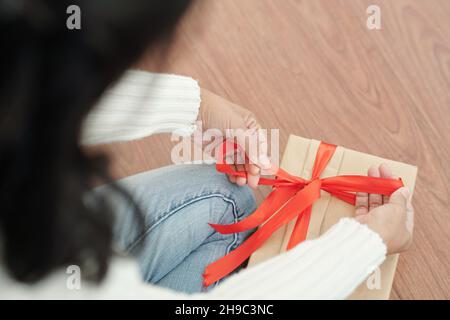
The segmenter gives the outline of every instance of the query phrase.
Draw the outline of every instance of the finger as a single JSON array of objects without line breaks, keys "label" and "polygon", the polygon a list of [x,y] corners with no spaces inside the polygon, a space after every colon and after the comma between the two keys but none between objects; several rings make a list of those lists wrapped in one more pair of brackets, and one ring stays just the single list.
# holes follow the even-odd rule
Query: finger
[{"label": "finger", "polygon": [[[242,186],[243,186],[247,183],[247,179],[244,177],[242,177],[238,176],[237,178],[236,176],[236,181],[237,185]],[[246,172],[245,167],[243,164],[238,164],[236,165],[237,171]]]},{"label": "finger", "polygon": [[411,245],[412,241],[412,237],[414,222],[414,211],[411,202],[411,198],[409,188],[403,187],[395,191],[391,196],[388,202],[397,206],[401,208],[401,212],[405,215],[405,227],[409,234],[407,241],[405,245],[405,249]]},{"label": "finger", "polygon": [[[392,171],[388,164],[382,163],[379,167],[380,176],[383,178],[393,178]],[[382,199],[383,204],[389,202],[389,196],[383,196]]]},{"label": "finger", "polygon": [[256,189],[259,181],[260,170],[257,164],[257,142],[258,144],[257,135],[257,128],[252,128],[245,131],[246,132],[241,132],[239,136],[237,136],[238,142],[244,149],[237,152],[237,158],[235,162],[239,171],[247,172],[247,177],[236,177],[236,183],[240,186],[247,184],[252,188]]},{"label": "finger", "polygon": [[[230,182],[235,183],[236,183],[236,176],[232,175],[228,175],[228,177],[230,181]],[[235,171],[237,171],[237,169],[235,165],[233,164],[231,164],[232,169]]]},{"label": "finger", "polygon": [[247,182],[250,188],[257,189],[260,176],[259,173],[259,167],[255,165],[251,164],[246,164],[245,167],[246,167],[247,175]]},{"label": "finger", "polygon": [[[360,217],[368,213],[369,209],[369,193],[358,192],[356,193],[355,206],[355,215],[356,217]],[[370,172],[367,173],[370,175]]]},{"label": "finger", "polygon": [[410,196],[410,192],[408,188],[404,187],[398,189],[390,196],[389,203],[401,206],[406,212],[407,209],[407,204],[409,200]]},{"label": "finger", "polygon": [[259,175],[260,173],[260,169],[258,165],[250,163],[249,163],[247,164],[246,165],[246,172],[247,170],[248,174],[255,175]]},{"label": "finger", "polygon": [[[382,195],[378,194],[369,194],[369,211],[383,204],[382,201]],[[380,172],[378,167],[376,166],[371,166],[368,171],[368,175],[372,177],[380,177]]]},{"label": "finger", "polygon": [[271,162],[268,156],[268,146],[266,134],[267,130],[259,129],[257,133],[258,135],[258,162],[261,168],[264,169],[269,169],[271,166]]},{"label": "finger", "polygon": [[410,196],[407,202],[407,209],[406,224],[406,228],[412,237],[414,225],[414,209],[411,202],[411,199]]},{"label": "finger", "polygon": [[357,194],[356,192],[355,211],[355,216],[359,216],[364,215],[368,213],[368,194],[366,193],[358,192]]},{"label": "finger", "polygon": [[[229,152],[225,154],[225,157],[223,161],[225,164],[234,165],[235,163],[236,155],[234,151],[233,152]],[[235,169],[235,167],[232,168]]]},{"label": "finger", "polygon": [[[267,169],[271,167],[271,163],[268,157],[267,152],[268,146],[267,148],[266,130],[260,129],[254,129],[256,128],[247,130],[248,138],[248,142],[249,142],[247,150],[247,155],[250,163],[257,166],[259,168],[254,168],[254,170]],[[259,176],[262,173],[258,172]]]},{"label": "finger", "polygon": [[254,128],[252,129],[248,129],[246,132],[246,141],[245,152],[247,153],[248,161],[252,164],[258,164],[258,142],[259,144],[257,130],[258,129]]}]

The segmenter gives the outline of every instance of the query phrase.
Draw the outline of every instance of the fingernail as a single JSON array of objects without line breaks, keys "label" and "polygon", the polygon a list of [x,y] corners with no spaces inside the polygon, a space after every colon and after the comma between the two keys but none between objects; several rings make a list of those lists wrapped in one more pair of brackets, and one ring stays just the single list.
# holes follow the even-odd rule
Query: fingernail
[{"label": "fingernail", "polygon": [[402,187],[400,191],[403,196],[407,199],[409,199],[410,195],[410,192],[408,188],[406,187]]}]

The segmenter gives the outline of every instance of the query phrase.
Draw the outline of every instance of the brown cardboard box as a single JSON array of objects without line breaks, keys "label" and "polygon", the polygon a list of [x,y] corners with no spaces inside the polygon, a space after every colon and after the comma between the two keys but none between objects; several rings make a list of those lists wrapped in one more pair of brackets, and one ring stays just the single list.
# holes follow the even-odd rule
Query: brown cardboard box
[{"label": "brown cardboard box", "polygon": [[[402,178],[405,185],[413,192],[417,173],[417,167],[410,165],[370,155],[344,148],[339,146],[321,177],[325,177],[349,174],[357,174],[366,175],[368,168],[372,165],[378,165],[386,162],[392,169],[394,174]],[[322,196],[313,206],[307,239],[314,239],[325,232],[343,217],[353,216],[354,210],[353,206],[331,196],[322,190]],[[320,141],[302,138],[297,136],[290,135],[281,164],[281,168],[294,175],[309,179],[311,177],[313,164]],[[390,255],[378,270],[359,286],[349,298],[354,299],[389,299],[398,258],[398,255]],[[257,264],[285,251],[293,228],[295,224],[295,220],[286,226],[279,229],[251,256],[248,267]]]}]

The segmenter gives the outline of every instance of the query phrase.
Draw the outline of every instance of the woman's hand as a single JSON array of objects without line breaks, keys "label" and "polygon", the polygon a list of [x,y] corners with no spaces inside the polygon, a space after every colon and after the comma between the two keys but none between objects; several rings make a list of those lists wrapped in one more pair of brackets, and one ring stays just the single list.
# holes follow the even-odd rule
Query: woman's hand
[{"label": "woman's hand", "polygon": [[[241,186],[247,184],[252,188],[257,188],[262,169],[269,169],[271,165],[267,152],[267,140],[265,134],[260,130],[261,126],[253,113],[246,109],[230,102],[223,98],[202,88],[202,102],[200,107],[199,118],[202,122],[203,129],[220,129],[224,134],[226,129],[242,129],[237,131],[237,141],[248,152],[250,148],[245,147],[247,139],[254,139],[257,145],[257,149],[254,154],[247,152],[248,159],[234,164],[235,170],[242,171],[247,173],[247,178],[241,177],[229,176],[230,181]],[[238,155],[238,159],[243,159],[243,155]]]},{"label": "woman's hand", "polygon": [[[385,243],[387,247],[387,254],[398,253],[407,250],[410,246],[412,242],[412,238],[414,221],[414,211],[411,202],[409,190],[405,187],[395,191],[390,197],[374,194],[358,193],[356,199],[356,204],[355,219],[362,223],[366,224],[369,228],[378,233]],[[368,176],[388,178],[393,178],[390,168],[384,164],[377,167],[371,167],[368,172]]]}]

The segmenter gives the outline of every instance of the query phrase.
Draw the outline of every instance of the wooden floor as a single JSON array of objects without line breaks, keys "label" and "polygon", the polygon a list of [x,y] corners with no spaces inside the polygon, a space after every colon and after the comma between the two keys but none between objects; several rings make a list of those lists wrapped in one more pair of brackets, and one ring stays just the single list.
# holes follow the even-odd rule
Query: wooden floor
[{"label": "wooden floor", "polygon": [[[327,141],[365,152],[417,165],[419,172],[415,195],[416,221],[414,245],[410,251],[401,255],[392,293],[392,299],[450,299],[450,4],[449,0],[340,0],[208,0],[197,2],[183,21],[160,71],[189,75],[199,80],[201,86],[251,110],[258,115],[265,128],[280,128],[282,152],[289,133]],[[172,145],[165,134],[135,142],[109,146],[104,148],[114,159],[112,168],[115,177],[122,177],[170,163],[169,151]],[[372,3],[381,7],[382,30],[368,30],[366,26],[366,9]],[[148,70],[155,70],[155,61],[153,55],[147,55],[139,66]]]}]

